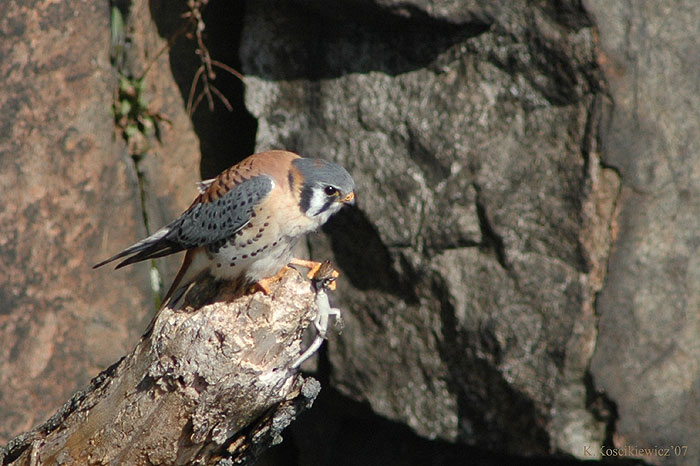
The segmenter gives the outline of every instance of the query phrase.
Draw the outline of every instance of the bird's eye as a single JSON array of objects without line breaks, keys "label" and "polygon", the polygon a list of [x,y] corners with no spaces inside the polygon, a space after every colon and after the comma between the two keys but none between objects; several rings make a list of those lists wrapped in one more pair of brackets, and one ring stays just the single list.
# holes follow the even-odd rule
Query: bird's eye
[{"label": "bird's eye", "polygon": [[324,189],[325,194],[328,196],[333,196],[338,194],[338,190],[335,187],[331,186],[326,186]]}]

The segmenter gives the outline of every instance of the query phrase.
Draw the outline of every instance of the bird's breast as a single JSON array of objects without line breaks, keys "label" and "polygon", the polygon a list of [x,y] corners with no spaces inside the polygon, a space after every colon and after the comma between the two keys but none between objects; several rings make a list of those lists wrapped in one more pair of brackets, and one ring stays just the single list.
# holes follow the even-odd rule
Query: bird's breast
[{"label": "bird's breast", "polygon": [[271,211],[262,208],[257,210],[248,224],[227,238],[206,246],[206,252],[210,261],[210,272],[215,278],[231,280],[243,278],[251,283],[274,275],[291,260],[294,247],[302,236],[313,228],[309,221],[296,208],[297,214],[294,210],[280,211]]}]

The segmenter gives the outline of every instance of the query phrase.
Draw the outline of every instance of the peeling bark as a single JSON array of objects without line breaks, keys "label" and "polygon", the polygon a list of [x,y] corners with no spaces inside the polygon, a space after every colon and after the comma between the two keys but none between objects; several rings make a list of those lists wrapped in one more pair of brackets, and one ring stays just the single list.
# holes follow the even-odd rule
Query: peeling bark
[{"label": "peeling bark", "polygon": [[258,293],[234,299],[229,288],[208,277],[196,284],[179,310],[165,308],[156,318],[152,331],[145,334],[131,353],[93,379],[86,389],[77,393],[45,424],[12,440],[0,453],[0,465],[81,464],[249,464],[267,447],[282,440],[280,434],[299,412],[312,404],[321,386],[313,379],[305,379],[290,368],[302,350],[302,334],[318,312],[311,284],[293,270],[286,274],[269,296]]}]

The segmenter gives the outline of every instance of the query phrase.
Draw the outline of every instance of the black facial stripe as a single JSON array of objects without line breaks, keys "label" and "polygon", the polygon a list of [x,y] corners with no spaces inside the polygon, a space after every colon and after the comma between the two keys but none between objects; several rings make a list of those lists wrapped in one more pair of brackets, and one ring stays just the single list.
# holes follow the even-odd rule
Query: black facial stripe
[{"label": "black facial stripe", "polygon": [[307,212],[310,206],[311,199],[313,195],[313,190],[309,187],[305,187],[301,193],[300,204],[300,208],[303,213]]},{"label": "black facial stripe", "polygon": [[331,205],[335,203],[337,201],[333,198],[331,198],[326,201],[326,202],[317,214],[317,215],[329,209]]}]

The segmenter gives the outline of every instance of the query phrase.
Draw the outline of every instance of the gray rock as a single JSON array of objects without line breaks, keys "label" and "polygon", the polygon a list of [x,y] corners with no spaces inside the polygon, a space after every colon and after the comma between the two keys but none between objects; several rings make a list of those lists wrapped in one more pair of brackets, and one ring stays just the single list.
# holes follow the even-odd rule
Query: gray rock
[{"label": "gray rock", "polygon": [[601,136],[605,163],[619,167],[623,182],[619,204],[618,235],[610,260],[608,277],[597,304],[600,320],[600,332],[591,368],[597,388],[613,399],[617,406],[616,443],[621,446],[670,448],[670,456],[651,455],[646,459],[654,464],[700,464],[700,348],[697,343],[700,320],[700,264],[698,257],[700,242],[700,127],[700,45],[697,22],[700,17],[700,3],[687,0],[668,3],[646,2],[632,4],[587,0],[586,5],[593,13],[600,29],[600,62],[604,68],[615,106],[611,121]]},{"label": "gray rock", "polygon": [[258,121],[257,149],[280,147],[341,162],[355,176],[359,209],[338,217],[325,229],[330,235],[310,241],[314,257],[334,256],[342,271],[336,305],[346,310],[344,333],[329,344],[333,386],[349,397],[368,402],[376,413],[406,424],[423,437],[462,442],[522,454],[542,454],[557,451],[583,456],[583,446],[601,444],[606,424],[587,409],[587,367],[596,340],[595,294],[599,290],[610,243],[610,224],[619,181],[613,171],[602,168],[595,144],[602,97],[590,20],[573,2],[554,8],[514,2],[481,7],[472,2],[350,2],[330,8],[317,1],[291,7],[272,2],[253,2],[247,8],[240,56],[247,79],[246,104]]},{"label": "gray rock", "polygon": [[3,90],[0,100],[0,184],[4,198],[0,204],[0,342],[0,444],[45,419],[91,377],[121,357],[136,340],[149,315],[130,315],[125,309],[147,309],[151,301],[146,270],[141,268],[128,275],[97,274],[90,267],[108,252],[110,244],[120,238],[138,235],[141,227],[136,176],[122,143],[114,137],[114,120],[110,112],[116,81],[111,69],[104,31],[110,30],[108,5],[77,4],[29,5],[26,1],[4,4],[0,36],[0,73],[3,77]]},{"label": "gray rock", "polygon": [[[247,2],[240,54],[246,78],[246,105],[258,120],[257,149],[280,147],[341,162],[357,178],[359,208],[340,215],[307,244],[314,258],[332,257],[343,273],[333,303],[344,310],[344,333],[332,337],[320,374],[330,374],[311,421],[292,424],[300,457],[324,464],[452,464],[484,447],[517,455],[569,453],[587,460],[600,454],[600,446],[682,448],[644,459],[657,464],[699,464],[698,308],[698,232],[699,74],[696,2],[583,2],[553,2],[461,0],[348,0],[344,2]],[[0,21],[3,88],[0,104],[0,182],[7,202],[0,203],[0,437],[7,438],[41,421],[93,375],[126,352],[150,318],[142,312],[152,301],[147,264],[126,272],[91,271],[88,265],[144,235],[135,166],[115,133],[110,108],[116,81],[106,48],[109,8],[76,3],[43,5],[14,2]],[[145,172],[149,225],[153,230],[178,214],[192,198],[197,144],[203,153],[202,170],[208,176],[248,154],[252,121],[242,112],[229,119],[200,110],[191,121],[182,111],[198,61],[191,45],[179,40],[167,54],[159,55],[147,77],[147,98],[170,122],[139,169]],[[129,67],[141,71],[183,21],[178,12],[161,2],[131,2]],[[237,50],[232,10],[217,16],[221,3],[208,6],[207,35],[220,38],[219,51]],[[176,257],[162,267],[166,283],[180,261]],[[509,463],[491,453],[478,464]],[[346,433],[347,425],[380,431]]]},{"label": "gray rock", "polygon": [[[4,79],[0,105],[0,183],[5,198],[0,204],[0,390],[0,444],[45,419],[83,385],[130,350],[153,315],[154,303],[148,264],[138,264],[129,270],[91,269],[93,264],[145,236],[137,168],[117,130],[111,110],[118,82],[109,54],[110,9],[106,3],[65,2],[43,6],[21,1],[8,3],[0,23],[0,71]],[[154,230],[186,208],[195,195],[197,141],[172,78],[166,54],[160,56],[146,78],[146,95],[153,111],[169,118],[161,132],[161,144],[155,141],[139,169],[145,174],[146,206]],[[131,48],[134,76],[138,75],[166,41],[159,37],[148,13],[148,2],[131,2],[134,19],[130,31],[134,44],[149,46]],[[173,258],[165,268],[165,282],[171,279],[181,258]]]}]

